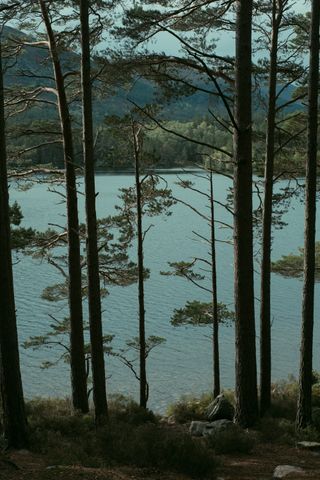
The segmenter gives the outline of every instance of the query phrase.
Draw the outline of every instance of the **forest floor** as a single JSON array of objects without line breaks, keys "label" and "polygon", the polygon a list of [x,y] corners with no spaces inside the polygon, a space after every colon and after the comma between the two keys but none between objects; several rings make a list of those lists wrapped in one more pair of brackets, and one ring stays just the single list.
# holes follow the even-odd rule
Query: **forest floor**
[{"label": "forest floor", "polygon": [[[151,469],[141,469],[133,467],[89,468],[78,465],[67,466],[49,465],[45,457],[26,451],[8,453],[0,458],[0,480],[7,480],[137,480],[185,480],[190,477],[171,472],[162,472]],[[276,466],[281,465],[290,465],[302,468],[304,473],[290,475],[284,478],[292,480],[320,480],[320,452],[314,452],[277,444],[263,444],[256,446],[251,454],[244,455],[218,455],[219,465],[214,478],[221,480],[271,480]]]}]

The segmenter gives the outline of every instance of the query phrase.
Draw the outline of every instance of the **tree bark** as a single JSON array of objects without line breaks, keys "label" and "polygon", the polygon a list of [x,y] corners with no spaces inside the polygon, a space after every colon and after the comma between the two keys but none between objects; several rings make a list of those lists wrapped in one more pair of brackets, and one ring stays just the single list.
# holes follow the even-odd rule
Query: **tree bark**
[{"label": "tree bark", "polygon": [[276,100],[277,72],[277,64],[278,42],[279,29],[282,17],[282,0],[273,0],[272,7],[272,27],[270,57],[268,97],[268,105],[265,166],[264,179],[264,193],[263,208],[262,233],[261,286],[260,321],[260,415],[262,416],[267,412],[271,405],[271,256],[272,240],[271,236],[272,222],[273,176],[274,172],[275,138]]},{"label": "tree bark", "polygon": [[235,326],[236,376],[236,388],[235,392],[236,400],[235,421],[246,428],[254,424],[258,415],[256,356],[254,303],[253,264],[252,211],[252,145],[251,90],[251,40],[252,18],[252,0],[238,1],[237,9],[236,32],[235,85],[235,115],[236,126],[234,130],[234,239],[235,281],[235,311],[236,315]]},{"label": "tree bark", "polygon": [[11,250],[9,208],[9,199],[7,177],[7,162],[5,129],[4,94],[1,43],[0,38],[0,287],[0,374],[2,409],[4,436],[9,447],[18,448],[24,448],[28,446],[27,425],[20,368],[19,353],[14,293]]},{"label": "tree bark", "polygon": [[144,264],[143,241],[142,212],[142,200],[140,176],[140,163],[139,130],[138,132],[134,123],[133,124],[134,155],[135,165],[136,202],[137,214],[137,236],[138,276],[138,289],[139,311],[139,346],[140,368],[140,372],[139,376],[140,380],[140,406],[145,409],[147,405],[147,394],[148,396],[146,369],[146,350],[145,327],[145,314],[144,291]]},{"label": "tree bark", "polygon": [[89,16],[89,4],[88,0],[80,0],[81,39],[82,54],[81,65],[82,98],[83,108],[83,144],[85,175],[86,209],[86,218],[87,230],[86,245],[88,277],[88,296],[90,329],[92,370],[93,386],[93,397],[94,401],[96,422],[100,424],[104,417],[108,417],[108,411],[106,389],[106,380],[104,358],[101,305],[99,263],[97,240],[96,199],[94,169],[94,150],[92,106],[91,64],[90,45]]},{"label": "tree bark", "polygon": [[319,65],[319,16],[320,6],[318,0],[312,0],[310,42],[309,77],[308,104],[308,148],[306,164],[305,212],[304,270],[304,275],[302,309],[302,323],[300,357],[299,392],[297,416],[296,423],[298,428],[303,428],[312,422],[312,377],[313,343],[314,305],[315,259],[316,202],[317,164],[317,157],[318,107]]},{"label": "tree bark", "polygon": [[218,312],[217,289],[216,257],[215,222],[214,190],[213,177],[212,169],[210,169],[210,222],[211,236],[210,241],[211,253],[210,251],[211,259],[211,278],[212,300],[212,317],[213,339],[212,347],[213,349],[213,394],[214,398],[220,394],[220,369],[219,346],[219,321]]},{"label": "tree bark", "polygon": [[48,38],[49,48],[54,72],[57,94],[59,112],[63,142],[66,184],[67,210],[68,248],[69,294],[70,323],[71,327],[70,335],[72,399],[74,408],[84,413],[88,412],[88,405],[84,349],[83,326],[81,264],[78,211],[76,179],[71,121],[66,94],[63,75],[54,33],[51,24],[46,4],[44,0],[39,0],[39,3]]}]

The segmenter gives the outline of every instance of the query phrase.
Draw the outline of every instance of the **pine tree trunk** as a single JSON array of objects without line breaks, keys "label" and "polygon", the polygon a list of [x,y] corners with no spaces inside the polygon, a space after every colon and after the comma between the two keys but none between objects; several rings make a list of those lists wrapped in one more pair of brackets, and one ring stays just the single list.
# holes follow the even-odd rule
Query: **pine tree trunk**
[{"label": "pine tree trunk", "polygon": [[104,357],[101,306],[100,286],[99,263],[97,239],[96,202],[94,167],[94,152],[92,106],[91,67],[90,46],[89,15],[89,4],[88,0],[80,0],[81,35],[82,55],[81,67],[82,79],[83,125],[83,141],[85,176],[86,206],[87,240],[86,241],[87,257],[88,279],[88,292],[89,314],[92,364],[93,394],[96,421],[99,425],[108,414]]},{"label": "pine tree trunk", "polygon": [[252,145],[251,90],[251,39],[252,17],[252,0],[237,2],[235,78],[235,116],[236,126],[234,130],[234,160],[235,164],[234,177],[234,239],[235,281],[235,330],[236,342],[235,346],[236,356],[236,403],[235,420],[244,427],[248,427],[254,424],[258,415],[256,356],[254,303],[253,264],[252,211]]},{"label": "pine tree trunk", "polygon": [[210,240],[211,252],[211,279],[212,301],[212,314],[213,342],[212,346],[213,350],[213,394],[214,398],[220,394],[220,369],[219,346],[219,321],[218,312],[217,289],[216,259],[216,250],[215,227],[215,215],[214,196],[213,173],[211,168],[210,170],[210,218],[211,236]]},{"label": "pine tree trunk", "polygon": [[277,74],[277,63],[278,41],[279,28],[282,16],[282,11],[277,8],[278,0],[273,0],[272,11],[272,26],[268,93],[268,114],[267,121],[266,152],[264,182],[263,216],[262,225],[262,249],[261,272],[261,292],[260,315],[260,413],[262,417],[271,406],[271,255],[272,241],[271,237],[272,219],[273,177],[274,172],[275,138],[276,98]]},{"label": "pine tree trunk", "polygon": [[0,38],[0,287],[0,373],[1,393],[4,436],[9,447],[18,448],[24,448],[28,446],[27,426],[20,369],[18,341],[15,306],[11,251],[10,234],[9,201],[7,178],[7,162],[5,132],[4,95],[1,44]]},{"label": "pine tree trunk", "polygon": [[50,54],[52,61],[55,78],[59,111],[63,142],[66,183],[67,211],[68,246],[69,292],[70,323],[71,327],[70,337],[72,398],[74,408],[84,413],[88,412],[88,405],[84,349],[83,326],[82,295],[81,266],[78,212],[76,178],[74,160],[74,156],[71,121],[64,83],[64,77],[62,71],[55,39],[46,5],[43,0],[39,0],[43,19],[47,33]]},{"label": "pine tree trunk", "polygon": [[309,74],[308,109],[308,148],[306,166],[305,212],[304,270],[304,275],[302,309],[302,326],[301,339],[298,407],[296,423],[298,428],[305,428],[312,420],[312,377],[313,343],[314,305],[315,259],[316,200],[317,168],[317,157],[318,107],[319,67],[319,15],[320,7],[319,0],[313,0],[311,18],[310,47]]},{"label": "pine tree trunk", "polygon": [[140,164],[139,133],[136,129],[136,127],[133,123],[134,156],[135,158],[135,173],[136,195],[137,221],[137,242],[138,244],[137,248],[138,264],[138,289],[139,311],[139,345],[140,367],[140,372],[139,376],[140,380],[140,406],[145,409],[147,405],[147,398],[148,392],[147,387],[146,364],[146,350],[145,327],[145,314],[144,291],[144,265],[143,242],[142,213],[141,183],[140,180]]}]

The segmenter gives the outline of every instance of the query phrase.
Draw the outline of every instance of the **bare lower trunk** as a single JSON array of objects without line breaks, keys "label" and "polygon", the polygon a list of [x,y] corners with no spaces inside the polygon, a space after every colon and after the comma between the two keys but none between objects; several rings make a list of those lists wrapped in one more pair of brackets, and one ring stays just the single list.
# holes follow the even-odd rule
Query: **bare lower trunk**
[{"label": "bare lower trunk", "polygon": [[260,414],[264,415],[271,405],[271,254],[272,242],[271,238],[272,216],[273,180],[274,169],[276,101],[277,67],[278,35],[282,15],[282,11],[278,11],[277,5],[279,1],[273,0],[272,15],[272,29],[270,59],[268,97],[268,110],[266,144],[266,152],[264,182],[264,193],[263,210],[262,243],[261,278],[260,328]]},{"label": "bare lower trunk", "polygon": [[100,423],[108,414],[103,343],[100,287],[99,262],[97,240],[96,201],[94,169],[94,152],[92,108],[91,66],[90,49],[89,14],[89,2],[86,0],[80,0],[82,59],[82,89],[83,111],[83,139],[85,174],[86,206],[87,239],[86,243],[87,251],[88,285],[88,292],[89,314],[91,346],[93,391],[93,395],[95,410],[96,422]]},{"label": "bare lower trunk", "polygon": [[73,407],[85,413],[88,411],[88,406],[84,349],[83,328],[81,266],[78,212],[76,180],[71,122],[71,120],[66,95],[63,75],[54,34],[51,25],[46,5],[43,0],[39,0],[43,19],[47,32],[49,48],[53,66],[55,78],[60,119],[63,141],[66,182],[67,210],[68,248],[69,290],[69,298],[70,320],[71,329],[70,336],[70,354],[72,393]]},{"label": "bare lower trunk", "polygon": [[136,130],[135,125],[133,125],[134,153],[135,151],[135,172],[136,194],[137,220],[137,237],[138,247],[137,251],[138,259],[138,287],[139,309],[139,345],[140,367],[140,372],[139,376],[140,380],[140,406],[145,409],[147,405],[147,397],[148,391],[147,387],[146,364],[146,350],[145,327],[145,315],[144,292],[144,266],[143,243],[142,212],[142,205],[141,192],[139,156],[140,156],[139,147],[139,134]]},{"label": "bare lower trunk", "polygon": [[308,150],[306,168],[305,218],[304,266],[304,276],[302,310],[302,324],[300,358],[299,392],[297,418],[296,420],[298,428],[305,428],[312,420],[312,378],[313,344],[314,304],[315,262],[315,241],[317,164],[318,98],[319,74],[319,14],[320,6],[318,0],[312,0],[312,6],[310,44],[309,81],[308,106]]},{"label": "bare lower trunk", "polygon": [[0,376],[2,409],[4,436],[9,447],[18,448],[24,448],[28,445],[27,428],[20,368],[15,306],[12,264],[10,236],[9,201],[7,178],[7,163],[5,133],[4,99],[1,42],[0,38],[0,286]]},{"label": "bare lower trunk", "polygon": [[213,174],[212,170],[210,170],[210,206],[211,240],[210,238],[211,246],[211,278],[212,300],[212,316],[213,338],[213,345],[212,343],[213,351],[213,396],[215,397],[220,394],[220,369],[219,346],[219,321],[218,312],[217,289],[216,259],[215,220],[214,195]]},{"label": "bare lower trunk", "polygon": [[235,111],[236,128],[234,130],[234,160],[235,164],[234,177],[234,248],[235,270],[235,308],[236,318],[235,325],[236,347],[236,403],[235,420],[240,424],[246,427],[253,425],[257,419],[258,413],[256,359],[254,301],[253,270],[252,208],[252,146],[251,91],[251,39],[252,17],[252,0],[238,2],[236,34]]}]

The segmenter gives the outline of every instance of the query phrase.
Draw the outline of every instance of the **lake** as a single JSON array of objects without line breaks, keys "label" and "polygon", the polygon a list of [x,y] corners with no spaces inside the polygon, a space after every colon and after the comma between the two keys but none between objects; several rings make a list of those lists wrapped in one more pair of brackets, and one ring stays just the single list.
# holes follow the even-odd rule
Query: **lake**
[{"label": "lake", "polygon": [[[179,203],[174,206],[170,217],[157,217],[150,219],[154,226],[149,232],[145,241],[145,264],[151,271],[150,279],[146,281],[146,334],[166,337],[166,343],[153,350],[148,360],[147,370],[150,387],[150,407],[158,411],[164,411],[167,405],[185,394],[197,395],[210,390],[212,382],[211,344],[208,338],[209,331],[204,328],[175,328],[170,325],[170,318],[174,309],[183,306],[187,300],[210,300],[206,292],[197,288],[182,278],[162,276],[159,271],[168,270],[167,261],[190,260],[196,256],[206,256],[207,246],[196,237],[194,231],[206,236],[206,225],[204,221],[184,205]],[[20,344],[31,336],[45,334],[51,322],[49,314],[61,319],[67,315],[66,302],[50,303],[40,298],[43,288],[62,280],[54,267],[25,256],[15,255],[14,275],[17,313]],[[283,379],[298,373],[301,300],[301,280],[272,275],[272,298],[273,380]],[[21,360],[24,389],[27,398],[35,396],[68,396],[70,391],[68,365],[60,363],[50,369],[42,370],[38,366],[45,360],[56,360],[58,352],[46,349],[36,351],[21,349]],[[137,335],[138,318],[137,285],[126,287],[112,287],[109,294],[103,301],[103,333],[115,334],[114,348],[125,348],[125,341]],[[47,184],[35,184],[30,190],[21,191],[13,184],[10,189],[10,201],[17,200],[22,207],[24,216],[23,225],[45,230],[49,223],[63,225],[65,221],[64,205],[58,195],[48,191]],[[294,251],[303,243],[303,226],[304,204],[298,199],[293,199],[289,210],[284,218],[288,225],[283,229],[274,231],[273,260]],[[231,230],[217,227],[217,237],[223,241],[217,243],[218,293],[219,301],[232,306],[233,298],[233,248],[224,241],[231,237]],[[113,212],[119,188],[132,185],[134,180],[132,175],[97,174],[97,215],[103,217]],[[107,357],[106,362],[108,392],[126,394],[138,399],[138,385],[131,372],[116,359]],[[223,388],[232,388],[234,383],[234,330],[232,326],[222,326],[220,330],[221,380]],[[176,196],[206,212],[205,198],[195,192],[187,191],[176,185],[177,175],[165,173],[164,177]],[[319,284],[316,284],[314,369],[320,369]],[[217,175],[215,179],[215,195],[217,200],[224,202],[231,183],[227,178]],[[207,181],[199,176],[184,173],[179,176],[194,181],[197,189],[208,190]],[[219,204],[216,208],[216,219],[231,224],[231,215]],[[259,276],[256,272],[256,317],[259,318]],[[79,205],[82,220],[84,217],[84,198],[80,196]],[[256,238],[254,248],[260,247]],[[259,343],[259,331],[257,327],[257,343]]]}]

